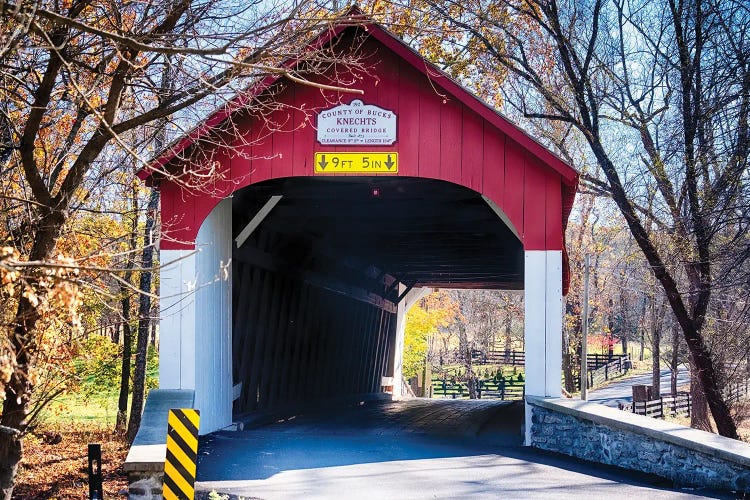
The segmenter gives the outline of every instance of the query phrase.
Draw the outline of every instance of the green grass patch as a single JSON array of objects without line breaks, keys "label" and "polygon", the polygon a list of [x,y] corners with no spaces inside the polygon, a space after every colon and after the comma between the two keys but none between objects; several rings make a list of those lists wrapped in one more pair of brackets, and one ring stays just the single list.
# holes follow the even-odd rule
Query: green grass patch
[{"label": "green grass patch", "polygon": [[95,423],[114,427],[117,413],[118,391],[109,391],[95,394],[84,395],[76,393],[71,393],[60,396],[47,405],[40,415],[42,422],[46,424],[85,423]]}]

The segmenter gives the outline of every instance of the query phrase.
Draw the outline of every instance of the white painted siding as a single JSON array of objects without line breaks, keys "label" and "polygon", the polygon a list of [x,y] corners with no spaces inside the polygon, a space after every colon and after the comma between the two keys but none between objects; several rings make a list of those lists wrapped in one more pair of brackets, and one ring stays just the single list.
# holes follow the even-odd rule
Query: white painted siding
[{"label": "white painted siding", "polygon": [[164,389],[194,389],[194,332],[195,302],[194,289],[196,256],[193,250],[161,250],[159,256],[162,267],[160,271],[160,347],[159,388]]},{"label": "white painted siding", "polygon": [[[525,372],[526,396],[561,397],[562,359],[562,319],[563,309],[562,286],[562,251],[525,251],[525,281],[524,286],[525,322],[524,326],[525,348]],[[530,444],[531,410],[527,404],[526,409],[526,444]]]},{"label": "white painted siding", "polygon": [[197,375],[195,382],[195,407],[201,411],[200,433],[205,434],[227,426],[232,423],[232,306],[231,291],[232,221],[231,198],[227,198],[217,205],[201,226],[196,241],[198,253],[196,262],[197,276],[195,335],[195,368]]},{"label": "white painted siding", "polygon": [[545,332],[545,374],[546,378],[545,387],[545,396],[559,398],[562,394],[562,342],[563,314],[564,308],[562,292],[562,251],[546,251],[546,294],[545,298],[546,310],[545,319],[546,325]]},{"label": "white painted siding", "polygon": [[525,360],[525,373],[526,395],[539,396],[545,396],[546,372],[546,344],[545,340],[546,316],[546,251],[525,251],[524,316]]}]

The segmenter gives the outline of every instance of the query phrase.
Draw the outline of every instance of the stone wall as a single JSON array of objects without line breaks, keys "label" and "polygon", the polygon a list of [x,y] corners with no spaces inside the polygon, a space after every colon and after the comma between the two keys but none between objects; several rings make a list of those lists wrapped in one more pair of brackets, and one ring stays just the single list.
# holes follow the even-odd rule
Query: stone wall
[{"label": "stone wall", "polygon": [[130,472],[128,475],[129,486],[128,495],[129,500],[158,500],[162,498],[163,472]]},{"label": "stone wall", "polygon": [[750,445],[700,431],[586,402],[529,398],[528,402],[532,411],[531,445],[537,448],[562,453],[583,459],[653,474],[672,480],[675,485],[750,492]]}]

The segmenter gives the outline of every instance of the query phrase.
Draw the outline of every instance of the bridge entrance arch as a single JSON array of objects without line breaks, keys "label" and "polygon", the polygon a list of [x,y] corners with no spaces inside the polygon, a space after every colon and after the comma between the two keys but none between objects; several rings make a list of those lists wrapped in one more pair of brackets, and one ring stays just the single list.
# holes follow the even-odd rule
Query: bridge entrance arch
[{"label": "bridge entrance arch", "polygon": [[[404,313],[426,287],[524,289],[525,299],[526,395],[559,397],[561,381],[562,299],[569,281],[563,234],[578,183],[575,170],[422,58],[384,28],[353,13],[352,18],[321,35],[310,46],[335,45],[336,50],[355,50],[365,58],[366,73],[348,75],[361,95],[329,91],[276,76],[260,82],[161,154],[140,176],[160,190],[163,234],[160,244],[161,273],[160,388],[194,390],[194,406],[200,410],[202,434],[229,426],[234,414],[340,392],[358,394],[399,390]],[[261,112],[243,107],[249,98],[266,104]],[[201,179],[200,187],[180,179]],[[316,75],[322,83],[333,75]]]}]

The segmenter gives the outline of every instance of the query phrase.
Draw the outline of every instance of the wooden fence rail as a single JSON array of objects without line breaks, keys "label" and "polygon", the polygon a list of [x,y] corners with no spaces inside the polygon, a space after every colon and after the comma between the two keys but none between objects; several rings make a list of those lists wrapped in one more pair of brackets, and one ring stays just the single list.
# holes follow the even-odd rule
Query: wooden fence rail
[{"label": "wooden fence rail", "polygon": [[[525,392],[525,384],[523,380],[503,379],[479,379],[477,382],[477,395],[479,399],[523,400]],[[444,378],[433,378],[432,383],[432,392],[434,396],[453,399],[460,398],[469,398],[469,392],[466,383]]]},{"label": "wooden fence rail", "polygon": [[[478,365],[500,365],[521,366],[525,365],[525,351],[487,350],[489,351],[476,350],[472,351],[472,363]],[[587,364],[590,370],[596,370],[608,364],[615,362],[623,363],[628,358],[628,354],[599,354],[593,353],[587,355]],[[459,356],[456,354],[450,359],[455,361],[459,360]]]},{"label": "wooden fence rail", "polygon": [[750,392],[750,380],[746,380],[743,382],[735,382],[731,383],[725,388],[724,392],[725,398],[727,402],[733,402],[738,401],[747,397]]},{"label": "wooden fence rail", "polygon": [[689,417],[691,413],[692,405],[690,394],[686,392],[678,392],[677,394],[669,395],[648,401],[638,401],[630,403],[621,403],[618,407],[622,410],[654,418],[664,418],[667,416],[680,416]]},{"label": "wooden fence rail", "polygon": [[[606,363],[595,369],[588,371],[587,382],[587,388],[593,388],[613,378],[621,377],[630,367],[629,357],[626,355],[624,356],[618,356],[613,359],[613,361]],[[578,381],[579,387],[580,389],[580,381]]]}]

